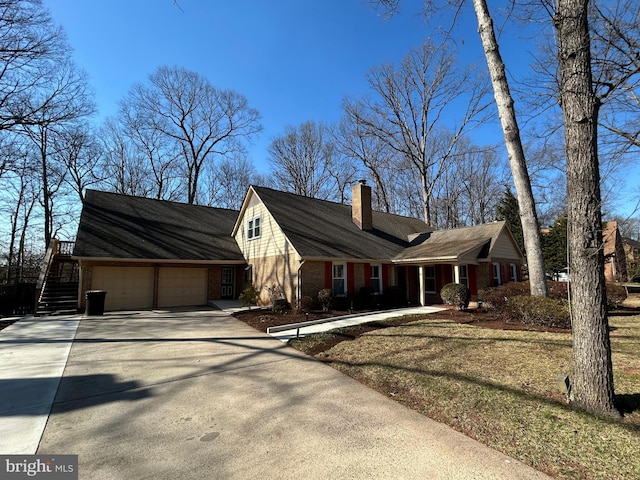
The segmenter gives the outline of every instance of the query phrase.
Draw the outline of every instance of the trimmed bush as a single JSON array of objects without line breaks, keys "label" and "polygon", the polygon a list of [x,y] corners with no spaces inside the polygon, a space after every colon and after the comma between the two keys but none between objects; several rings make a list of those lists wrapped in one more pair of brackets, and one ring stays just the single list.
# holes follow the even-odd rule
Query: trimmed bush
[{"label": "trimmed bush", "polygon": [[505,309],[511,319],[520,320],[523,324],[550,327],[567,328],[571,328],[571,323],[569,313],[569,306],[567,300],[558,300],[546,297],[540,297],[528,295],[518,295],[507,299]]},{"label": "trimmed bush", "polygon": [[398,286],[389,286],[383,290],[383,305],[387,308],[393,308],[406,306],[407,302],[404,290]]},{"label": "trimmed bush", "polygon": [[469,289],[465,285],[457,283],[449,283],[441,289],[440,295],[445,304],[455,306],[457,310],[464,310],[468,307],[471,297]]},{"label": "trimmed bush", "polygon": [[252,305],[256,305],[258,300],[259,293],[253,285],[249,285],[248,287],[243,290],[239,296],[239,299],[245,307],[249,307]]},{"label": "trimmed bush", "polygon": [[343,294],[339,294],[334,296],[332,303],[332,308],[336,310],[343,311],[349,310],[351,306],[351,300],[347,295]]},{"label": "trimmed bush", "polygon": [[308,296],[303,296],[300,300],[298,304],[298,310],[305,313],[310,312],[314,309],[314,303],[315,303],[312,297]]},{"label": "trimmed bush", "polygon": [[323,311],[329,311],[331,307],[334,297],[334,291],[329,288],[324,288],[318,292],[318,299],[322,306]]},{"label": "trimmed bush", "polygon": [[372,300],[373,288],[364,286],[360,288],[356,297],[355,302],[355,308],[359,310],[364,309],[372,308]]}]

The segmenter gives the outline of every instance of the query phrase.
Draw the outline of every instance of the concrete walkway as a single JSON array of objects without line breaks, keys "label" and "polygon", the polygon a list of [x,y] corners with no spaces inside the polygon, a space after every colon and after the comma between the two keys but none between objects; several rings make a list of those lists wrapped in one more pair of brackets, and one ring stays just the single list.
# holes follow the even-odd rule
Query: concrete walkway
[{"label": "concrete walkway", "polygon": [[447,309],[436,307],[423,306],[419,307],[405,308],[360,314],[356,314],[295,324],[267,328],[268,334],[286,343],[290,338],[303,337],[315,333],[325,332],[333,329],[353,326],[376,321],[381,321],[396,317],[407,315],[415,315],[435,313]]},{"label": "concrete walkway", "polygon": [[0,331],[0,454],[34,454],[44,430],[79,322],[80,316],[73,317],[30,317],[24,318]]},{"label": "concrete walkway", "polygon": [[[120,479],[124,478],[185,479],[317,479],[324,478],[347,479],[542,479],[546,476],[403,406],[220,311],[180,311],[124,312],[82,319],[38,449],[37,454],[79,454],[80,479]],[[73,319],[56,319],[60,333],[50,330],[47,337],[25,334],[26,323],[17,327],[24,334],[2,338],[7,345],[31,344],[29,338],[37,340],[32,347],[67,344]],[[17,370],[29,370],[30,366],[16,362]],[[48,410],[41,401],[40,412]],[[16,377],[26,379],[24,372]]]}]

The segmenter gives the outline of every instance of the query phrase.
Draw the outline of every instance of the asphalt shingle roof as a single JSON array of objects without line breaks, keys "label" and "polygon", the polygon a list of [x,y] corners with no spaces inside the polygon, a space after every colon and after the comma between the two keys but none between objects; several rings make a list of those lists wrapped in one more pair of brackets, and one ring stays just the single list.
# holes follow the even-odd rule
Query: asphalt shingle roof
[{"label": "asphalt shingle roof", "polygon": [[253,190],[262,201],[299,254],[304,257],[327,258],[380,259],[390,259],[409,246],[409,235],[433,230],[418,219],[380,212],[373,211],[373,231],[363,231],[352,221],[351,206],[328,201],[320,200],[262,187],[252,186]]},{"label": "asphalt shingle roof", "polygon": [[431,259],[435,260],[445,258],[457,258],[475,249],[479,249],[478,258],[488,255],[489,248],[482,248],[491,242],[491,246],[495,242],[505,225],[505,221],[500,221],[481,225],[433,232],[425,242],[407,249],[396,257],[395,260],[406,261],[413,259],[426,260]]},{"label": "asphalt shingle roof", "polygon": [[86,257],[136,259],[154,259],[192,261],[244,261],[243,256],[231,233],[238,215],[239,211],[201,206],[88,190],[86,194],[74,250],[75,257]]}]

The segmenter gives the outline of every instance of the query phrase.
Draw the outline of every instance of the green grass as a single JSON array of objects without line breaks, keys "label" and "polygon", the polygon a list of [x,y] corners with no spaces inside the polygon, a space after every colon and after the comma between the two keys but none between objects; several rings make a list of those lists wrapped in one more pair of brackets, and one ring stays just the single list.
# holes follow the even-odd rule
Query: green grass
[{"label": "green grass", "polygon": [[[624,419],[618,423],[568,409],[565,394],[558,385],[557,375],[571,374],[571,338],[569,334],[487,329],[432,318],[369,332],[352,341],[340,343],[315,356],[329,362],[336,368],[377,390],[418,411],[557,478],[576,479],[621,479],[638,478],[640,468],[640,316],[612,316],[609,321],[614,328],[611,334],[617,400],[624,402]],[[304,339],[298,343],[323,342],[336,333],[328,332],[321,337]]]}]

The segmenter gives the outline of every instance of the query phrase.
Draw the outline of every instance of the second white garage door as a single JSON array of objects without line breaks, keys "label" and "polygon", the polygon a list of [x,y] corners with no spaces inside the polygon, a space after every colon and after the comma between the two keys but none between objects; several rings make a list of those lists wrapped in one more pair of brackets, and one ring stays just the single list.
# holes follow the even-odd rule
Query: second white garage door
[{"label": "second white garage door", "polygon": [[166,267],[159,269],[158,288],[158,307],[190,306],[205,305],[207,301],[207,268],[170,268]]}]

